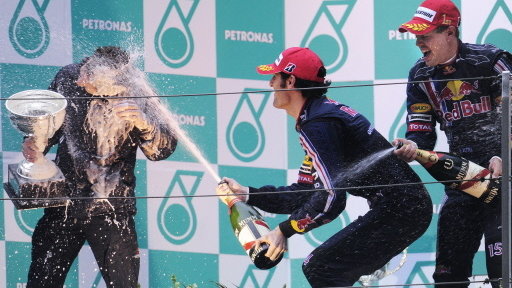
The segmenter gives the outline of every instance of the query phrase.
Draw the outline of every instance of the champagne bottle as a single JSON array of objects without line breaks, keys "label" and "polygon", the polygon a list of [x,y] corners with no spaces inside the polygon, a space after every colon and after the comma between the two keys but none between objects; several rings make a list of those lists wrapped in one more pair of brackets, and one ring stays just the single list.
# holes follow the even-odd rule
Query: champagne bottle
[{"label": "champagne bottle", "polygon": [[[261,215],[255,208],[247,204],[240,199],[234,197],[227,203],[229,210],[229,214],[231,225],[235,235],[246,252],[256,267],[263,270],[272,268],[280,262],[282,258],[282,253],[277,259],[273,261],[265,255],[269,247],[268,243],[262,243],[257,249],[254,244],[254,241],[264,235],[270,232],[270,228]],[[219,185],[224,183],[222,181]]]},{"label": "champagne bottle", "polygon": [[[500,183],[499,179],[491,178],[491,172],[487,169],[477,164],[462,157],[445,152],[429,151],[417,149],[415,160],[421,164],[433,178],[439,181],[449,181],[442,183],[451,188],[460,190],[473,196],[488,204],[492,203],[495,198],[499,198],[500,188]],[[398,145],[397,149],[401,147],[403,145]],[[452,182],[448,180],[457,180]]]}]

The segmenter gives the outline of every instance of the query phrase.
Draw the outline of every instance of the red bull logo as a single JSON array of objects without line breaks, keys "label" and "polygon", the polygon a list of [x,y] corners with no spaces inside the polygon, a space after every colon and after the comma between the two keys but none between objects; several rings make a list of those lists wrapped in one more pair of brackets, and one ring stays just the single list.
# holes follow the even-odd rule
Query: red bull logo
[{"label": "red bull logo", "polygon": [[458,102],[454,102],[452,111],[443,113],[443,118],[448,121],[452,121],[461,119],[463,117],[469,117],[475,114],[479,114],[491,111],[491,101],[489,96],[480,96],[480,102],[474,103],[468,100]]},{"label": "red bull logo", "polygon": [[307,214],[306,218],[298,220],[291,220],[291,225],[294,230],[298,232],[304,232],[308,225],[311,224],[315,223],[315,221],[311,219],[312,218],[308,215]]},{"label": "red bull logo", "polygon": [[441,92],[440,95],[440,99],[445,100],[456,100],[454,101],[460,100],[466,96],[469,95],[475,91],[476,91],[476,88],[471,84],[470,83],[458,80],[454,80],[456,81],[449,81],[446,86]]}]

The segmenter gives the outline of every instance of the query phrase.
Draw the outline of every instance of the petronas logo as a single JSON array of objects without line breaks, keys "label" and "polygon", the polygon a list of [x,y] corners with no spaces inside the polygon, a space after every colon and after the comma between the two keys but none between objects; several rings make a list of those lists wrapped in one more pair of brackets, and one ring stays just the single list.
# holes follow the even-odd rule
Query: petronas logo
[{"label": "petronas logo", "polygon": [[186,7],[179,4],[177,0],[171,0],[157,29],[154,41],[156,52],[163,63],[172,68],[179,68],[185,66],[190,60],[194,52],[194,43],[191,31],[189,25],[192,17],[200,0],[185,1],[190,5]]},{"label": "petronas logo", "polygon": [[407,123],[406,125],[407,113],[406,102],[405,99],[397,115],[394,120],[389,132],[388,139],[404,138],[407,131]]},{"label": "petronas logo", "polygon": [[17,224],[20,229],[26,234],[30,236],[31,236],[34,230],[38,220],[42,215],[42,210],[40,209],[30,209],[26,210],[15,210],[14,213],[14,217]]},{"label": "petronas logo", "polygon": [[189,241],[193,236],[197,228],[197,216],[192,201],[194,197],[189,197],[195,195],[205,172],[195,171],[191,171],[177,170],[166,193],[167,198],[162,201],[157,213],[157,221],[159,230],[166,240],[175,245],[180,245]]},{"label": "petronas logo", "polygon": [[342,32],[342,29],[348,18],[355,4],[356,0],[340,0],[336,1],[324,1],[317,12],[301,43],[301,47],[308,47],[317,53],[323,60],[328,73],[332,73],[340,69],[346,61],[348,56],[348,47],[346,39]]},{"label": "petronas logo", "polygon": [[[254,265],[249,265],[248,268],[245,273],[239,286],[237,287],[252,287],[259,288],[270,287],[271,281],[276,269],[272,269],[265,271],[267,273],[262,273],[262,271],[258,269],[256,269]],[[259,279],[263,277],[264,275],[264,279]]]},{"label": "petronas logo", "polygon": [[97,287],[102,283],[100,283],[102,280],[102,276],[100,272],[97,272],[93,282],[91,286],[91,288],[96,287]]},{"label": "petronas logo", "polygon": [[[332,236],[332,232],[330,231],[325,231],[325,229],[314,229],[314,230],[307,232],[309,233],[304,234],[304,236],[307,242],[314,247],[318,247],[319,246]],[[351,222],[347,212],[343,211],[341,215],[336,219],[331,222],[335,222],[340,224],[339,225],[336,229],[341,229],[347,226]],[[339,224],[331,224],[328,226],[332,227],[333,225],[337,225]]]},{"label": "petronas logo", "polygon": [[433,274],[435,267],[435,261],[417,261],[414,266],[409,276],[405,283],[431,283],[432,281],[430,274],[431,275]]},{"label": "petronas logo", "polygon": [[9,25],[9,39],[13,47],[18,53],[24,57],[32,59],[41,56],[46,50],[50,42],[50,32],[48,24],[44,16],[45,11],[50,1],[50,0],[42,1],[41,6],[37,0],[20,0],[17,6]]},{"label": "petronas logo", "polygon": [[490,43],[495,45],[503,49],[510,51],[512,50],[512,15],[510,7],[508,7],[504,0],[497,0],[477,37],[476,43]]},{"label": "petronas logo", "polygon": [[[226,131],[226,138],[229,149],[238,160],[248,162],[253,161],[259,157],[263,152],[265,145],[265,134],[260,119],[270,96],[270,92],[262,92],[258,93],[243,93],[227,126]],[[258,91],[255,89],[245,89],[245,92]]]}]

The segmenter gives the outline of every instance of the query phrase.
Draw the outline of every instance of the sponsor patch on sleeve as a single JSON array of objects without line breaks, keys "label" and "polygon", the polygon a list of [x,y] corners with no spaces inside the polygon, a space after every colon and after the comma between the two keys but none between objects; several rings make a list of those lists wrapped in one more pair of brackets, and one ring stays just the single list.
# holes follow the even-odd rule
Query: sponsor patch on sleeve
[{"label": "sponsor patch on sleeve", "polygon": [[431,122],[432,120],[432,115],[424,114],[409,114],[408,117],[409,122],[421,121],[424,122]]},{"label": "sponsor patch on sleeve", "polygon": [[340,110],[345,112],[351,116],[353,117],[357,115],[358,113],[357,111],[347,106],[341,106]]},{"label": "sponsor patch on sleeve", "polygon": [[306,155],[299,170],[298,181],[298,183],[310,184],[314,184],[313,167],[312,158]]},{"label": "sponsor patch on sleeve", "polygon": [[311,219],[312,218],[308,215],[305,216],[307,217],[299,220],[291,220],[291,222],[290,222],[292,227],[295,231],[300,233],[304,232],[309,224],[311,224],[315,223],[315,221]]},{"label": "sponsor patch on sleeve", "polygon": [[416,103],[410,106],[410,108],[411,112],[416,113],[425,113],[431,111],[432,108],[430,104],[426,103]]},{"label": "sponsor patch on sleeve", "polygon": [[314,182],[314,177],[311,175],[303,174],[299,173],[298,178],[298,183],[309,184],[313,184]]},{"label": "sponsor patch on sleeve", "polygon": [[414,131],[430,132],[433,131],[433,126],[431,123],[417,122],[410,122],[408,126],[407,131],[411,132]]}]

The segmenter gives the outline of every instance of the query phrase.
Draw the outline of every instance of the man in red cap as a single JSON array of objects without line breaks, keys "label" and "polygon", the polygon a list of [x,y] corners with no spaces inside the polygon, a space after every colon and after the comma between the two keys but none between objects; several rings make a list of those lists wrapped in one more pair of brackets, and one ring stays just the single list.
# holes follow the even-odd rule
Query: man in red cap
[{"label": "man in red cap", "polygon": [[[400,26],[399,31],[416,34],[416,44],[424,55],[409,72],[409,83],[407,87],[407,107],[408,111],[406,139],[395,139],[392,143],[402,142],[408,144],[395,152],[402,159],[409,162],[413,160],[417,149],[434,150],[437,138],[435,126],[438,122],[446,134],[451,152],[490,169],[493,177],[500,177],[502,169],[500,154],[501,135],[500,130],[501,81],[500,72],[512,69],[512,58],[509,53],[490,44],[481,45],[462,43],[459,39],[460,11],[450,0],[427,0],[420,5],[412,20]],[[500,201],[495,201],[494,205],[486,205],[478,199],[460,191],[447,187],[445,200],[439,215],[436,261],[436,268],[433,276],[436,283],[467,281],[472,274],[472,265],[474,256],[480,245],[484,233],[488,274],[493,287],[498,287],[501,274],[501,244]],[[467,287],[470,282],[446,285],[438,287]]]},{"label": "man in red cap", "polygon": [[[275,261],[287,248],[287,239],[293,235],[306,233],[337,218],[345,209],[347,193],[367,199],[372,209],[342,229],[314,250],[303,262],[303,272],[312,287],[332,287],[351,286],[363,275],[371,274],[384,265],[422,235],[430,224],[432,213],[432,202],[423,185],[387,185],[406,182],[419,184],[420,180],[407,163],[395,157],[391,152],[393,148],[365,117],[353,109],[326,97],[329,82],[325,80],[326,70],[320,58],[308,48],[293,47],[282,52],[273,64],[257,66],[258,73],[273,75],[269,85],[275,90],[273,106],[285,111],[296,120],[296,128],[305,155],[296,183],[279,187],[268,185],[259,188],[243,186],[233,179],[224,178],[230,188],[220,184],[217,193],[227,203],[230,197],[239,197],[249,204],[271,213],[290,214],[289,218],[281,223],[273,230],[256,241],[256,245],[266,242],[269,246],[266,256]],[[225,196],[228,191],[244,194],[237,196]],[[379,155],[375,161],[365,160],[374,155]]]}]

